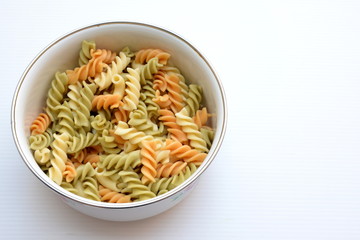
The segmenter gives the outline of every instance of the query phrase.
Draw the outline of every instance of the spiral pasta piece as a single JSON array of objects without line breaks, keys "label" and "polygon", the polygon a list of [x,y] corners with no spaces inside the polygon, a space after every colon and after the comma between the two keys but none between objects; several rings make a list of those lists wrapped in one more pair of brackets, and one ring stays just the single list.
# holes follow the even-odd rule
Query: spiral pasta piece
[{"label": "spiral pasta piece", "polygon": [[73,186],[74,185],[68,182],[64,181],[60,184],[61,187],[70,192],[77,195],[79,194],[78,190]]},{"label": "spiral pasta piece", "polygon": [[58,112],[55,108],[60,105],[61,105],[61,101],[63,100],[65,92],[67,91],[68,78],[66,74],[64,73],[56,72],[55,77],[52,81],[51,84],[46,101],[46,106],[45,110],[49,117],[50,117],[51,121],[55,121],[57,116]]},{"label": "spiral pasta piece", "polygon": [[84,148],[77,152],[72,154],[69,154],[70,158],[70,160],[74,163],[75,163],[76,167],[79,165],[76,163],[80,163],[79,164],[83,163],[83,162],[85,158],[88,154],[88,152],[87,148]]},{"label": "spiral pasta piece", "polygon": [[34,152],[34,157],[36,161],[39,165],[45,165],[50,161],[51,153],[49,149],[47,148],[42,148],[44,149],[39,149]]},{"label": "spiral pasta piece", "polygon": [[139,101],[140,93],[140,87],[141,89],[140,82],[140,77],[138,71],[131,68],[127,68],[127,71],[130,73],[126,75],[127,81],[125,82],[126,86],[125,92],[125,96],[123,99],[124,104],[123,107],[124,110],[131,111],[134,109],[136,109]]},{"label": "spiral pasta piece", "polygon": [[159,105],[152,100],[155,98],[155,90],[153,89],[153,85],[152,81],[148,80],[146,80],[146,82],[142,89],[140,96],[140,98],[145,104],[149,119],[155,119],[158,117],[158,113]]},{"label": "spiral pasta piece", "polygon": [[157,73],[159,68],[163,66],[163,65],[159,63],[157,58],[152,58],[147,64],[143,65],[140,66],[140,83],[141,85],[145,85],[146,84],[146,80],[152,80],[153,78],[153,74],[155,74]]},{"label": "spiral pasta piece", "polygon": [[161,109],[158,111],[160,116],[159,118],[160,122],[161,120],[167,128],[167,130],[170,134],[170,137],[175,140],[181,142],[179,143],[187,144],[188,140],[186,133],[182,131],[181,126],[176,123],[176,118],[173,112],[169,110],[165,109]]},{"label": "spiral pasta piece", "polygon": [[167,82],[165,78],[166,74],[164,70],[159,69],[159,70],[156,74],[155,73],[153,77],[154,79],[153,84],[153,88],[154,90],[158,90],[162,92],[165,92],[167,88]]},{"label": "spiral pasta piece", "polygon": [[69,147],[67,151],[69,153],[75,153],[87,147],[94,145],[98,145],[99,143],[98,134],[96,133],[94,134],[90,132],[85,133],[87,134],[80,134],[77,136],[72,136],[70,140],[68,141],[68,145]]},{"label": "spiral pasta piece", "polygon": [[109,153],[118,153],[122,150],[117,146],[119,145],[115,142],[115,138],[109,133],[109,130],[105,129],[104,129],[102,133],[102,136],[100,137],[99,138],[100,143],[104,152]]},{"label": "spiral pasta piece", "polygon": [[158,163],[165,164],[169,162],[170,162],[170,150],[161,150],[157,152],[156,158],[156,162]]},{"label": "spiral pasta piece", "polygon": [[31,135],[35,135],[44,133],[45,131],[48,127],[51,122],[50,118],[49,117],[46,113],[40,113],[33,122],[30,127]]},{"label": "spiral pasta piece", "polygon": [[93,153],[86,155],[86,156],[83,161],[84,164],[89,163],[90,163],[93,168],[96,168],[97,167],[97,163],[100,161],[100,157],[99,154],[95,153]]},{"label": "spiral pasta piece", "polygon": [[92,116],[90,118],[90,123],[93,129],[95,129],[97,131],[101,132],[105,129],[111,129],[112,127],[112,125],[110,121],[106,121],[108,120],[103,116],[99,114],[95,116],[96,117]]},{"label": "spiral pasta piece", "polygon": [[176,113],[178,112],[184,107],[183,98],[181,94],[181,88],[179,84],[179,78],[174,74],[167,74],[165,75],[165,79],[167,82],[167,89],[170,101],[171,101],[171,103],[170,107],[173,112]]},{"label": "spiral pasta piece", "polygon": [[147,135],[154,135],[152,136],[159,134],[158,128],[157,125],[152,122],[148,117],[148,115],[145,103],[142,101],[140,101],[137,109],[130,113],[128,124],[133,127],[140,131],[144,132]]},{"label": "spiral pasta piece", "polygon": [[95,52],[92,48],[90,52],[92,58],[91,58],[87,64],[80,67],[73,69],[75,70],[70,70],[66,71],[69,80],[69,84],[74,84],[79,81],[83,81],[87,79],[89,77],[95,77],[96,74],[102,72],[104,65],[104,63],[111,63],[114,59],[116,55],[116,54],[111,52],[110,50],[102,49],[97,49]]},{"label": "spiral pasta piece", "polygon": [[102,108],[105,109],[111,109],[118,108],[123,105],[123,102],[121,100],[121,96],[119,95],[98,95],[93,98],[92,105],[92,109],[99,110]]},{"label": "spiral pasta piece", "polygon": [[155,98],[153,98],[153,102],[157,104],[160,108],[165,109],[170,108],[172,102],[168,94],[161,95],[159,90],[156,90],[155,94]]},{"label": "spiral pasta piece", "polygon": [[158,196],[167,192],[173,189],[178,186],[191,176],[196,170],[197,168],[194,164],[190,163],[185,168],[176,175],[173,176],[169,178],[156,178],[156,180],[154,183],[150,183],[148,187],[152,192]]},{"label": "spiral pasta piece", "polygon": [[170,190],[180,185],[181,184],[193,174],[197,169],[197,167],[193,164],[190,163],[183,171],[178,174],[171,177],[171,183],[169,186],[169,188]]},{"label": "spiral pasta piece", "polygon": [[159,72],[163,72],[167,74],[175,74],[179,79],[179,85],[181,88],[181,95],[183,96],[183,100],[186,101],[186,99],[190,96],[188,95],[189,89],[189,88],[187,84],[186,83],[184,76],[181,74],[179,69],[175,67],[168,66],[164,66],[160,68],[159,67]]},{"label": "spiral pasta piece", "polygon": [[109,189],[114,191],[119,192],[123,190],[126,186],[125,185],[122,181],[118,173],[120,172],[117,170],[111,170],[109,171],[103,168],[99,167],[98,167],[95,169],[96,173],[96,178],[100,184]]},{"label": "spiral pasta piece", "polygon": [[100,158],[99,166],[108,170],[112,169],[121,170],[126,170],[130,168],[134,169],[136,167],[141,163],[141,157],[140,150],[136,150],[128,153],[124,152],[119,153],[121,154],[116,154],[102,155]]},{"label": "spiral pasta piece", "polygon": [[144,132],[138,131],[134,128],[129,128],[128,124],[124,122],[120,121],[119,120],[118,124],[115,129],[115,134],[120,136],[124,139],[129,141],[131,144],[135,144],[140,146],[141,148],[142,144],[142,141],[150,141],[154,139],[151,135],[146,135]]},{"label": "spiral pasta piece", "polygon": [[122,99],[125,93],[125,78],[118,74],[115,74],[112,78],[112,82],[114,87],[113,90],[112,94],[115,95],[119,95],[121,99]]},{"label": "spiral pasta piece", "polygon": [[99,188],[99,192],[101,199],[101,201],[105,202],[114,203],[127,203],[131,202],[131,197],[128,195],[127,195],[113,191],[104,187],[100,185]]},{"label": "spiral pasta piece", "polygon": [[86,198],[97,201],[100,201],[100,198],[98,188],[98,183],[95,176],[96,174],[95,170],[93,168],[90,163],[88,163],[84,165],[80,165],[77,169],[76,167],[76,176],[74,180],[74,184],[80,195]]},{"label": "spiral pasta piece", "polygon": [[150,190],[147,186],[143,185],[137,173],[133,171],[131,171],[125,170],[127,171],[123,171],[119,172],[119,174],[122,179],[127,185],[127,189],[128,191],[129,189],[131,198],[135,200],[136,201],[140,201],[149,199],[155,197],[156,195],[152,192]]},{"label": "spiral pasta piece", "polygon": [[51,161],[51,167],[49,170],[49,176],[53,181],[59,185],[61,184],[63,177],[63,173],[65,169],[65,165],[67,161],[67,156],[66,151],[67,153],[68,146],[66,142],[69,138],[69,134],[64,133],[60,135],[54,133],[54,140],[52,143],[52,157],[50,161]]},{"label": "spiral pasta piece", "polygon": [[126,54],[122,52],[118,53],[120,55],[115,57],[114,61],[112,61],[110,67],[109,65],[105,65],[106,72],[101,72],[100,75],[95,78],[94,82],[99,86],[99,90],[101,91],[108,88],[110,86],[115,75],[118,75],[123,72],[123,70],[127,67],[130,62],[130,58],[126,56]]},{"label": "spiral pasta piece", "polygon": [[211,127],[203,126],[204,127],[200,128],[200,131],[202,135],[202,137],[205,141],[207,145],[208,148],[211,149],[209,148],[213,145],[212,144],[214,137],[214,133],[213,129],[209,128]]},{"label": "spiral pasta piece", "polygon": [[207,122],[210,115],[211,114],[208,114],[206,107],[205,107],[200,110],[197,110],[194,117],[193,118],[194,123],[198,126],[198,130],[199,129],[206,125]]},{"label": "spiral pasta piece", "polygon": [[70,161],[68,160],[65,164],[65,169],[63,173],[64,179],[65,177],[66,182],[70,182],[73,181],[76,176],[76,172],[77,174],[74,164]]},{"label": "spiral pasta piece", "polygon": [[171,162],[164,164],[159,164],[157,168],[156,178],[163,177],[167,178],[178,174],[179,173],[183,170],[184,170],[187,165],[187,162],[177,161],[173,163]]},{"label": "spiral pasta piece", "polygon": [[135,54],[135,62],[143,64],[143,63],[148,62],[152,59],[155,58],[157,58],[160,64],[162,64],[166,65],[169,58],[170,58],[170,54],[160,49],[154,49],[148,48],[150,49],[143,49],[139,51]]},{"label": "spiral pasta piece", "polygon": [[47,129],[44,133],[36,135],[31,135],[29,138],[30,149],[35,150],[40,150],[48,147],[53,140],[53,135],[51,130],[49,129]]},{"label": "spiral pasta piece", "polygon": [[131,59],[132,58],[135,56],[135,53],[131,51],[131,49],[127,46],[125,47],[120,51],[123,53],[128,57]]},{"label": "spiral pasta piece", "polygon": [[143,184],[147,184],[150,182],[154,182],[157,172],[156,168],[157,168],[156,154],[157,142],[155,141],[144,141],[142,142],[141,155],[141,161],[142,165],[141,172],[143,175],[141,179],[141,180]]},{"label": "spiral pasta piece", "polygon": [[185,162],[189,163],[193,163],[197,166],[201,165],[202,161],[203,162],[207,155],[206,153],[201,153],[197,150],[193,149],[187,145],[183,145],[179,142],[168,139],[167,138],[165,148],[166,150],[170,150],[170,155],[182,160]]},{"label": "spiral pasta piece", "polygon": [[92,107],[92,101],[94,97],[94,93],[96,90],[96,85],[94,84],[88,84],[84,82],[83,83],[83,84],[78,83],[77,85],[73,85],[69,86],[70,92],[69,90],[68,96],[70,100],[69,101],[69,105],[74,115],[74,122],[75,126],[80,127],[89,127],[90,123],[89,122],[90,115],[90,111]]},{"label": "spiral pasta piece", "polygon": [[87,64],[91,58],[91,50],[96,50],[96,43],[93,41],[89,41],[84,40],[82,43],[81,49],[79,55],[79,66],[82,66]]},{"label": "spiral pasta piece", "polygon": [[120,107],[121,108],[116,109],[113,114],[113,119],[112,117],[111,121],[113,124],[120,122],[119,121],[127,122],[129,117],[129,111],[127,111]]},{"label": "spiral pasta piece", "polygon": [[110,129],[112,130],[109,130],[109,134],[113,137],[114,137],[114,141],[119,147],[124,145],[127,141],[120,136],[115,134],[115,133],[114,129]]},{"label": "spiral pasta piece", "polygon": [[65,132],[67,133],[71,136],[76,134],[74,119],[74,116],[70,108],[70,106],[68,102],[66,101],[65,100],[63,104],[56,107],[55,109],[59,112],[57,116],[58,122],[58,123],[56,126],[56,132],[57,130],[60,134]]},{"label": "spiral pasta piece", "polygon": [[202,102],[202,89],[199,85],[191,84],[189,86],[189,91],[188,96],[189,96],[186,100],[186,109],[191,117],[193,117],[195,114],[198,109],[199,111],[201,100]]},{"label": "spiral pasta piece", "polygon": [[190,142],[190,146],[197,150],[201,152],[208,152],[209,150],[207,147],[205,140],[203,139],[201,134],[197,126],[193,121],[193,119],[189,116],[187,111],[184,107],[181,111],[175,114],[176,118],[176,123],[181,126],[182,129],[186,134]]}]

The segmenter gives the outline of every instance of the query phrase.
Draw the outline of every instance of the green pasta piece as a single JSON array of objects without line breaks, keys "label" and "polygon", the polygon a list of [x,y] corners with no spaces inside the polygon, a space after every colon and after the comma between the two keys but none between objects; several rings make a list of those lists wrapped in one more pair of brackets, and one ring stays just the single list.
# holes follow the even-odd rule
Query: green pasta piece
[{"label": "green pasta piece", "polygon": [[58,110],[55,108],[60,105],[61,105],[61,103],[67,90],[68,77],[67,77],[66,73],[62,72],[64,73],[57,72],[54,79],[52,80],[50,89],[49,89],[47,98],[46,102],[46,106],[45,110],[48,115],[52,121],[55,121],[58,114]]},{"label": "green pasta piece", "polygon": [[65,181],[63,181],[60,185],[61,187],[70,192],[77,195],[79,194],[78,191],[72,184]]},{"label": "green pasta piece", "polygon": [[140,100],[137,109],[130,113],[130,118],[128,122],[130,126],[134,127],[135,128],[139,131],[143,131],[146,135],[150,135],[154,136],[155,135],[159,135],[158,126],[151,121],[148,117],[148,114],[146,106],[144,102]]},{"label": "green pasta piece", "polygon": [[99,137],[98,133],[92,134],[94,133],[89,132],[86,134],[82,134],[81,132],[78,136],[74,136],[70,138],[72,139],[68,142],[69,147],[67,153],[74,153],[78,152],[83,149],[90,146],[98,145],[99,143]]},{"label": "green pasta piece", "polygon": [[110,135],[109,130],[105,129],[102,131],[102,135],[103,136],[99,137],[99,141],[101,145],[104,152],[109,153],[119,153],[121,150],[118,146],[116,142],[115,141],[115,137]]},{"label": "green pasta piece", "polygon": [[31,135],[29,138],[30,149],[35,150],[40,150],[49,147],[51,143],[53,140],[53,134],[51,129],[47,129],[44,133],[35,135]]},{"label": "green pasta piece", "polygon": [[152,59],[148,61],[144,66],[143,64],[140,70],[140,83],[141,85],[145,85],[147,80],[153,79],[153,74],[155,74],[157,73],[159,68],[163,66],[163,65],[159,63],[157,58],[152,58]]},{"label": "green pasta piece", "polygon": [[79,61],[78,59],[79,66],[82,66],[87,64],[91,58],[91,50],[96,50],[96,43],[93,41],[89,41],[84,40],[82,43],[81,49],[79,55]]},{"label": "green pasta piece", "polygon": [[123,182],[127,184],[127,186],[126,191],[131,191],[130,195],[133,200],[138,201],[146,200],[152,198],[156,196],[153,192],[151,192],[149,188],[143,184],[142,183],[139,176],[136,172],[129,170],[125,170],[127,171],[121,171],[119,174],[123,181]]},{"label": "green pasta piece", "polygon": [[146,82],[142,89],[140,93],[140,99],[145,103],[148,115],[148,118],[154,121],[154,120],[158,118],[159,114],[158,115],[159,105],[152,100],[155,98],[155,91],[153,88],[153,82],[149,80],[146,80]]},{"label": "green pasta piece", "polygon": [[186,108],[188,112],[190,117],[193,117],[195,114],[198,109],[199,111],[201,100],[202,102],[202,89],[199,85],[191,84],[189,86],[189,91],[188,95],[189,97],[190,98],[186,99]]},{"label": "green pasta piece", "polygon": [[119,154],[116,154],[102,155],[98,164],[101,167],[109,170],[110,169],[122,170],[129,169],[129,167],[133,169],[137,166],[139,166],[141,162],[141,159],[140,150],[136,150],[128,153],[125,153],[124,151]]},{"label": "green pasta piece", "polygon": [[74,180],[74,185],[80,196],[93,200],[98,201],[100,201],[100,197],[98,187],[98,183],[96,179],[96,173],[90,163],[88,163],[84,165],[80,165],[76,170],[76,176]]},{"label": "green pasta piece", "polygon": [[202,135],[202,137],[205,141],[207,145],[207,148],[211,149],[209,148],[211,147],[214,137],[214,133],[213,129],[212,129],[208,127],[205,126],[201,128],[200,127],[200,131]]}]

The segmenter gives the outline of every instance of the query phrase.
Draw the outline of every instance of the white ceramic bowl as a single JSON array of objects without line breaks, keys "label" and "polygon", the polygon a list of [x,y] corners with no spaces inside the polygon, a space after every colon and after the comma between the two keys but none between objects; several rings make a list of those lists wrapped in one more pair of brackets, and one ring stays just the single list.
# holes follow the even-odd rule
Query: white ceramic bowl
[{"label": "white ceramic bowl", "polygon": [[[69,205],[80,212],[97,218],[116,221],[128,221],[142,219],[156,215],[172,207],[181,201],[193,188],[198,181],[200,176],[207,168],[213,160],[217,153],[224,137],[226,125],[226,102],[223,88],[213,69],[203,55],[189,43],[177,35],[167,30],[157,27],[141,23],[129,22],[108,22],[89,26],[76,30],[62,37],[49,45],[31,62],[23,74],[16,89],[13,100],[11,118],[12,130],[15,143],[20,154],[25,163],[35,176],[56,193]],[[49,86],[55,72],[73,68],[77,63],[79,48],[82,40],[94,40],[98,48],[105,48],[118,51],[124,46],[128,46],[134,50],[145,48],[159,48],[171,53],[170,63],[178,67],[188,81],[201,85],[204,91],[204,102],[209,112],[215,113],[211,123],[215,129],[215,137],[209,153],[205,161],[193,175],[178,187],[160,196],[144,201],[122,204],[98,202],[86,199],[68,192],[53,182],[38,166],[29,147],[28,141],[30,124],[41,111],[44,106]]]}]

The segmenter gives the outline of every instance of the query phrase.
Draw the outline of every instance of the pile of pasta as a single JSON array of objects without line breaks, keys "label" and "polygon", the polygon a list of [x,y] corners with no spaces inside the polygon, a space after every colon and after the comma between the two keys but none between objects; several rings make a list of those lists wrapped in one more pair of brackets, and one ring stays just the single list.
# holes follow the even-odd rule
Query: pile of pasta
[{"label": "pile of pasta", "polygon": [[49,89],[44,112],[40,113],[30,127],[29,145],[40,168],[56,183],[70,192],[92,200],[115,203],[125,203],[149,199],[165,193],[178,186],[193,174],[205,159],[213,141],[214,131],[209,125],[208,121],[211,116],[202,105],[202,88],[195,84],[188,84],[178,68],[168,65],[170,54],[160,49],[142,49],[133,53],[127,46],[117,53],[107,49],[97,49],[95,42],[84,40],[81,44],[78,68],[56,73]]}]

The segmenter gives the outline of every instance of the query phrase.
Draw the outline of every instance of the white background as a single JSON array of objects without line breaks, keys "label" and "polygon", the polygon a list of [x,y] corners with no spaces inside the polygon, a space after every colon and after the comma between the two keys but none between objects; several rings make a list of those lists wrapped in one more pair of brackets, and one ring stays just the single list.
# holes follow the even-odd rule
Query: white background
[{"label": "white background", "polygon": [[[339,239],[360,239],[360,1],[350,1],[183,1],[13,1],[1,1],[0,14],[0,28],[1,32],[0,57],[1,68],[0,135],[1,164],[0,231],[2,239],[140,239]],[[126,223],[101,221],[81,214],[68,207],[32,175],[20,158],[13,142],[10,127],[10,108],[13,92],[22,73],[34,56],[51,42],[66,33],[83,26],[110,20],[138,21],[157,25],[172,30],[196,46],[210,61],[221,78],[227,94],[229,111],[228,131],[221,150],[193,193],[179,205],[163,214],[146,220]]]}]

